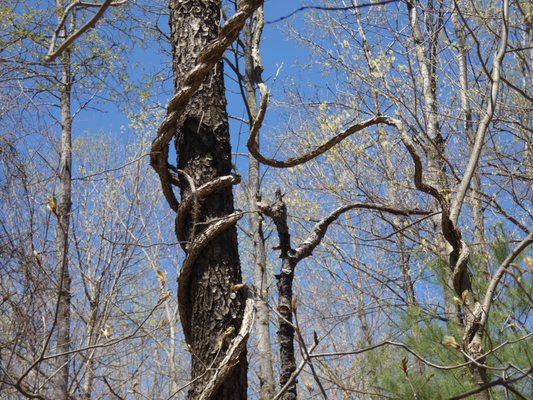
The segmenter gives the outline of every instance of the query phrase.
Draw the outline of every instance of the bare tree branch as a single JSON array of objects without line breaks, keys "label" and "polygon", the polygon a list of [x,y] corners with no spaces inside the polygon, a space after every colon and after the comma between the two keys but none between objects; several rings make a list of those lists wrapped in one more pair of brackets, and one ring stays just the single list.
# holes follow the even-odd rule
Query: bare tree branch
[{"label": "bare tree branch", "polygon": [[[254,129],[256,122],[250,133],[250,136],[247,145],[248,149],[253,156],[263,164],[277,168],[287,168],[297,166],[313,159],[321,155],[350,136],[368,127],[389,121],[390,117],[382,116],[376,116],[369,119],[353,125],[324,143],[318,146],[309,152],[303,155],[289,158],[286,160],[278,160],[266,157],[260,153],[257,144],[257,139],[258,129]],[[262,96],[261,102],[265,102],[266,100],[265,96]],[[262,117],[260,114],[257,120],[262,121]]]},{"label": "bare tree branch", "polygon": [[354,209],[364,209],[380,211],[390,213],[394,215],[401,215],[405,216],[414,215],[428,215],[432,212],[421,210],[409,210],[375,204],[359,203],[355,203],[340,207],[334,211],[317,223],[308,237],[295,251],[293,257],[298,261],[309,256],[319,243],[321,242],[325,235],[329,226],[343,214]]},{"label": "bare tree branch", "polygon": [[533,232],[530,232],[523,241],[518,244],[502,263],[492,278],[488,287],[482,304],[483,311],[480,322],[481,329],[485,326],[489,313],[492,302],[492,298],[499,282],[501,278],[506,271],[509,266],[516,258],[520,253],[526,249],[529,245],[533,243]]},{"label": "bare tree branch", "polygon": [[490,91],[490,95],[486,110],[484,115],[478,126],[474,145],[466,168],[454,201],[451,207],[450,217],[454,225],[456,224],[468,189],[472,178],[475,172],[480,156],[488,126],[492,120],[496,106],[499,90],[501,67],[507,45],[508,32],[509,4],[508,0],[504,0],[502,7],[502,21],[500,37],[501,37],[499,48],[493,59],[493,67],[491,75]]},{"label": "bare tree branch", "polygon": [[[105,0],[102,4],[94,3],[86,3],[78,0],[70,4],[63,13],[62,17],[53,34],[47,55],[43,58],[45,62],[51,62],[63,53],[76,39],[95,26],[98,21],[102,18],[106,10],[111,6],[118,6],[127,2],[129,0],[125,0],[113,2],[113,0]],[[64,26],[69,13],[76,7],[99,7],[99,8],[92,18],[82,26],[71,34],[56,48],[57,36]]]},{"label": "bare tree branch", "polygon": [[521,399],[527,400],[526,398],[513,388],[510,385],[510,384],[518,381],[529,375],[533,369],[529,369],[526,374],[523,374],[515,378],[511,379],[501,377],[497,379],[480,386],[479,386],[474,389],[459,395],[449,398],[449,400],[458,400],[463,399],[486,390],[492,387],[497,386],[503,386],[510,390]]}]

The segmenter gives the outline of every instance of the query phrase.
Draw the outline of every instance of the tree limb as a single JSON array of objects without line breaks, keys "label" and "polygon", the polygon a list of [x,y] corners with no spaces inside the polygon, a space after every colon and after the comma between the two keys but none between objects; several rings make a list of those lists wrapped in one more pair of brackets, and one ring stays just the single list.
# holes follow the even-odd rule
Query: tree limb
[{"label": "tree limb", "polygon": [[[85,3],[78,0],[70,4],[64,11],[61,19],[52,36],[48,52],[44,58],[44,62],[51,62],[63,53],[76,39],[95,26],[98,21],[102,18],[106,10],[111,6],[116,6],[121,5],[127,2],[127,0],[118,1],[114,3],[113,0],[105,0],[102,4],[94,3]],[[66,19],[70,11],[74,8],[79,6],[90,7],[99,7],[93,17],[82,26],[70,35],[55,49],[58,35],[66,22]]]},{"label": "tree limb", "polygon": [[498,284],[501,278],[506,271],[507,267],[513,262],[520,253],[526,249],[529,245],[533,243],[533,230],[526,237],[523,241],[518,244],[502,263],[492,278],[488,287],[482,304],[483,311],[480,322],[481,329],[485,326],[488,316],[492,302],[492,298]]},{"label": "tree limb", "polygon": [[329,226],[340,217],[343,213],[356,209],[365,209],[381,211],[390,213],[394,215],[401,215],[405,216],[414,215],[428,215],[432,212],[421,210],[408,210],[375,204],[359,203],[355,203],[340,207],[335,210],[316,224],[311,233],[307,238],[295,251],[293,257],[298,261],[309,256],[319,243],[321,242],[325,235]]},{"label": "tree limb", "polygon": [[501,68],[501,64],[505,55],[505,51],[507,46],[508,31],[509,5],[508,0],[503,0],[502,12],[503,16],[501,30],[501,39],[499,48],[493,60],[493,67],[491,75],[490,95],[486,110],[484,115],[478,126],[474,145],[466,168],[453,204],[451,208],[450,217],[453,223],[456,224],[468,189],[478,163],[488,127],[493,117],[499,92],[499,88]]}]

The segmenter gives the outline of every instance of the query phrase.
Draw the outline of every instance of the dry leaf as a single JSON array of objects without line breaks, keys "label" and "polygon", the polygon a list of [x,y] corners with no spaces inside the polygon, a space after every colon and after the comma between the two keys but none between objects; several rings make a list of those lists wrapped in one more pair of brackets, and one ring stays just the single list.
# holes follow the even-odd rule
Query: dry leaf
[{"label": "dry leaf", "polygon": [[56,213],[57,211],[57,201],[55,197],[53,196],[49,196],[48,195],[46,208],[51,212]]},{"label": "dry leaf", "polygon": [[244,283],[239,283],[241,284],[236,284],[232,285],[231,290],[233,292],[237,292],[246,286],[246,284]]},{"label": "dry leaf", "polygon": [[228,329],[218,337],[216,341],[216,346],[218,350],[224,343],[235,331],[235,327],[231,326]]},{"label": "dry leaf", "polygon": [[111,328],[109,324],[106,324],[104,328],[102,329],[101,330],[101,334],[107,339],[109,339],[111,336]]},{"label": "dry leaf", "polygon": [[166,280],[166,273],[167,272],[156,269],[155,271],[157,278],[159,281],[161,285],[161,286],[165,286]]},{"label": "dry leaf", "polygon": [[453,336],[444,336],[442,343],[447,346],[456,349],[460,349],[460,346],[457,342]]},{"label": "dry leaf", "polygon": [[401,364],[400,366],[402,370],[405,374],[407,377],[408,375],[408,362],[407,357],[405,357],[401,360]]}]

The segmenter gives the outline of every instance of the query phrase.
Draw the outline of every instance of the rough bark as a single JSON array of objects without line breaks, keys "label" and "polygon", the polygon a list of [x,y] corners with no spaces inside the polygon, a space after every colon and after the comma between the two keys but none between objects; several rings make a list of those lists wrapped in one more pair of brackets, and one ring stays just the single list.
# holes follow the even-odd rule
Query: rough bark
[{"label": "rough bark", "polygon": [[278,189],[275,202],[268,206],[261,204],[259,206],[262,212],[270,217],[276,225],[279,239],[280,257],[282,260],[281,272],[276,276],[278,289],[278,304],[277,309],[279,317],[278,322],[279,327],[277,332],[280,349],[280,387],[284,388],[286,384],[290,383],[280,398],[283,400],[293,400],[297,398],[297,392],[296,379],[291,380],[292,376],[296,369],[296,364],[294,350],[294,338],[295,332],[293,324],[293,282],[296,265],[299,260],[295,257],[296,253],[291,247],[291,241],[287,221],[287,209],[282,197],[280,190]]},{"label": "rough bark", "polygon": [[[61,57],[61,80],[59,84],[61,119],[60,162],[58,203],[56,211],[57,221],[56,233],[58,264],[57,276],[58,288],[58,293],[56,349],[57,354],[66,353],[70,350],[70,311],[71,295],[70,291],[71,281],[69,270],[68,251],[68,240],[71,205],[71,171],[72,159],[71,136],[72,121],[71,116],[71,100],[72,78],[70,63],[70,51],[66,50]],[[56,387],[58,399],[69,399],[69,355],[57,356],[56,365],[58,371]],[[56,0],[56,7],[60,19],[64,8],[64,0]],[[64,27],[59,35],[66,36],[67,31]]]},{"label": "rough bark", "polygon": [[[192,354],[192,379],[200,377],[222,352],[220,339],[232,327],[238,332],[241,325],[245,301],[241,292],[233,293],[232,286],[241,282],[241,274],[237,244],[237,234],[234,224],[219,234],[203,248],[201,256],[195,259],[191,275],[186,288],[179,288],[187,293],[186,321],[182,321]],[[218,177],[229,175],[231,171],[231,154],[224,87],[222,62],[218,62],[192,98],[183,114],[178,121],[175,137],[178,169],[198,187]],[[179,90],[187,73],[195,67],[200,50],[215,39],[218,33],[220,17],[220,5],[218,0],[192,0],[186,1],[170,0],[170,24],[173,49],[173,65],[175,89]],[[225,187],[197,202],[197,206],[192,207],[184,223],[184,234],[190,241],[212,222],[226,217],[234,211],[232,187]],[[217,390],[214,399],[245,399],[247,387],[246,374],[247,368],[246,353],[243,352],[233,372]],[[208,377],[207,373],[205,377],[194,382],[189,392],[189,398],[198,398]],[[193,192],[191,184],[182,184],[181,189],[182,200]]]}]

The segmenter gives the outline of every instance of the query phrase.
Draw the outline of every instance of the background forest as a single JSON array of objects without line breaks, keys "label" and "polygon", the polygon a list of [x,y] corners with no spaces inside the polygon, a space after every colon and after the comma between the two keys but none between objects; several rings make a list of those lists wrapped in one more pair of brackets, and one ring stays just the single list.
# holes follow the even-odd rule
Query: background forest
[{"label": "background forest", "polygon": [[415,0],[359,1],[102,0],[98,2],[54,0],[0,1],[0,398],[5,399],[435,399],[527,399],[533,397],[531,322],[533,257],[532,209],[533,151],[531,108],[533,103],[533,5],[523,0]]}]

